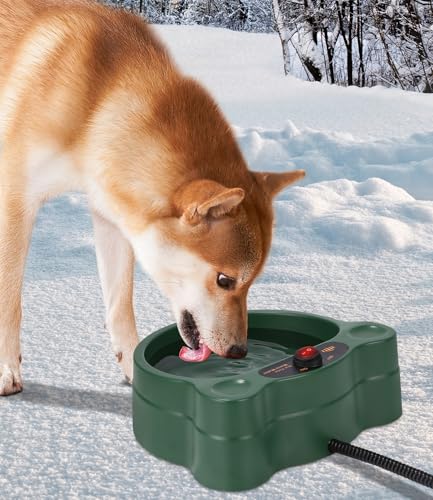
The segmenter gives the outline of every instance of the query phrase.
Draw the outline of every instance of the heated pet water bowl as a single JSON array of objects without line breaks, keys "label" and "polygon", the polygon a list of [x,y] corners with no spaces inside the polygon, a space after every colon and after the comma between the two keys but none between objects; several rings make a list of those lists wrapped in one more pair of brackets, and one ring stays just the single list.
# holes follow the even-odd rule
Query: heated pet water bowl
[{"label": "heated pet water bowl", "polygon": [[253,488],[263,483],[278,470],[291,466],[303,464],[319,459],[329,454],[327,445],[331,438],[351,441],[364,429],[389,423],[401,416],[401,401],[399,371],[395,330],[381,324],[368,322],[345,322],[309,314],[281,311],[253,311],[249,313],[248,356],[243,359],[224,359],[213,354],[204,363],[186,363],[177,356],[183,342],[174,324],[149,335],[138,345],[134,357],[133,408],[134,433],[139,443],[155,456],[189,468],[198,481],[209,488],[232,491]]}]

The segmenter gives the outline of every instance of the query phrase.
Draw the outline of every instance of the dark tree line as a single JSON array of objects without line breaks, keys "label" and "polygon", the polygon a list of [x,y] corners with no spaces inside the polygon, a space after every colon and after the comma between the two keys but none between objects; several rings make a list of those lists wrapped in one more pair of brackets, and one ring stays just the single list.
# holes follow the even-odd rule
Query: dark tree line
[{"label": "dark tree line", "polygon": [[303,77],[312,80],[345,85],[371,86],[379,84],[424,92],[433,92],[433,0],[100,0],[141,14],[153,23],[199,24],[225,27],[234,30],[264,32],[278,31],[281,41],[285,73]]},{"label": "dark tree line", "polygon": [[371,86],[379,84],[426,92],[433,92],[433,4],[431,0],[273,0],[272,6],[277,29],[280,35],[285,62],[284,66],[286,73],[292,72],[297,60],[302,66],[306,77],[312,80],[348,85]]},{"label": "dark tree line", "polygon": [[273,31],[273,21],[271,7],[271,0],[107,0],[106,3],[122,7],[144,15],[151,23],[190,24],[199,24],[225,27],[230,29],[242,31],[268,32]]}]

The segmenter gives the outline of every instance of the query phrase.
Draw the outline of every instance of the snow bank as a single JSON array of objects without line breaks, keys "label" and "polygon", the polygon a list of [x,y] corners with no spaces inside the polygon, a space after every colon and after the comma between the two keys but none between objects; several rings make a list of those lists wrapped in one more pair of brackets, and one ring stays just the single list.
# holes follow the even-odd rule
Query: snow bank
[{"label": "snow bank", "polygon": [[359,139],[349,133],[333,132],[323,132],[309,128],[299,129],[290,120],[282,130],[269,130],[257,127],[244,129],[236,126],[235,131],[244,153],[251,167],[260,170],[285,170],[289,168],[304,168],[307,172],[306,183],[339,178],[348,178],[359,181],[373,177],[380,177],[396,185],[404,188],[417,198],[426,199],[433,199],[433,132],[412,134],[404,138]]},{"label": "snow bank", "polygon": [[294,187],[286,191],[285,199],[275,202],[278,227],[276,245],[280,245],[288,238],[298,242],[302,240],[304,244],[308,240],[320,245],[326,244],[336,251],[355,249],[372,251],[381,250],[390,250],[399,251],[410,250],[433,251],[433,202],[416,200],[404,190],[378,178],[371,178],[363,182],[358,182],[345,179],[323,182],[302,187]]}]

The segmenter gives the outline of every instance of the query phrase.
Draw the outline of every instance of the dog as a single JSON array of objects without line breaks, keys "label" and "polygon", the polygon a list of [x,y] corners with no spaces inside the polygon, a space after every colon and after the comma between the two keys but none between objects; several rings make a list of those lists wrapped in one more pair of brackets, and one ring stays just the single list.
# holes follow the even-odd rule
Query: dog
[{"label": "dog", "polygon": [[273,221],[272,201],[277,193],[306,174],[301,170],[278,173],[249,171],[230,127],[214,100],[198,82],[182,74],[150,27],[136,15],[82,0],[0,0],[0,396],[22,391],[20,338],[21,298],[24,267],[35,216],[45,200],[69,190],[86,192],[92,214],[97,261],[106,311],[106,324],[117,360],[129,382],[132,378],[133,352],[138,342],[133,306],[133,270],[136,259],[171,301],[180,334],[195,361],[206,359],[211,352],[223,357],[240,358],[247,354],[247,291],[262,269],[271,244]]}]

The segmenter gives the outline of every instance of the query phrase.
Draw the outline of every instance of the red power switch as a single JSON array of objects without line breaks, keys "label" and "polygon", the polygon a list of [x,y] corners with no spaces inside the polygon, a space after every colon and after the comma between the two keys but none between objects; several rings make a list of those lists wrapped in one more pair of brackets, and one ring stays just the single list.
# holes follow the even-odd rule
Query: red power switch
[{"label": "red power switch", "polygon": [[312,369],[321,367],[323,363],[321,354],[319,350],[313,346],[306,346],[296,350],[293,361],[294,366],[299,369],[304,368]]}]

